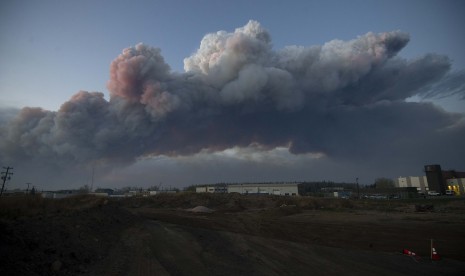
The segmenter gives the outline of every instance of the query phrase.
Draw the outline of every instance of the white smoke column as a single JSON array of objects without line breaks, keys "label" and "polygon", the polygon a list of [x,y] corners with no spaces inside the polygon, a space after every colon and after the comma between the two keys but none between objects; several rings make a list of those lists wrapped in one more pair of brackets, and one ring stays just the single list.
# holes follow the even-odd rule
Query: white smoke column
[{"label": "white smoke column", "polygon": [[187,73],[200,76],[203,82],[216,88],[222,103],[226,105],[237,104],[248,102],[264,102],[271,100],[275,105],[277,109],[293,109],[302,105],[302,93],[296,85],[293,77],[288,72],[275,67],[272,62],[274,54],[272,50],[271,38],[267,31],[261,27],[257,21],[249,21],[244,27],[236,29],[233,34],[223,31],[206,35],[201,42],[200,47],[195,54],[184,60],[184,67]]},{"label": "white smoke column", "polygon": [[236,29],[234,33],[229,33],[222,31],[206,35],[201,42],[200,47],[196,53],[190,57],[184,60],[184,68],[186,72],[204,74],[206,82],[220,89],[228,82],[236,78],[244,65],[249,64],[262,64],[267,60],[267,56],[271,49],[271,40],[267,31],[262,28],[258,22],[254,21],[249,21],[244,27]]}]

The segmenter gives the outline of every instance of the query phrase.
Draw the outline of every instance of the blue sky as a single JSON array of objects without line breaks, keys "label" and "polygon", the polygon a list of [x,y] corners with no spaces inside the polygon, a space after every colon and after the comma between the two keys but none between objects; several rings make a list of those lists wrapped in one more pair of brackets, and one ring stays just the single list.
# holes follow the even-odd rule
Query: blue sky
[{"label": "blue sky", "polygon": [[[96,180],[100,186],[155,185],[161,182],[180,187],[190,184],[243,181],[328,180],[349,182],[359,177],[361,183],[370,184],[377,177],[421,175],[424,164],[440,164],[447,169],[465,170],[463,161],[465,130],[465,34],[465,1],[429,0],[278,1],[274,0],[224,1],[199,0],[195,1],[101,1],[6,0],[0,2],[0,131],[0,165],[14,166],[17,171],[12,187],[29,181],[45,189],[88,184],[90,172],[96,167]],[[225,43],[217,53],[200,42],[214,38]],[[142,61],[151,69],[134,77],[130,66]],[[151,58],[161,56],[155,48],[161,48],[161,55],[172,71],[164,72],[165,65]],[[369,50],[382,45],[382,56],[370,56]],[[353,50],[356,45],[369,47],[359,57]],[[257,56],[246,51],[248,46],[258,50]],[[210,68],[205,67],[202,58],[210,59]],[[317,55],[317,49],[335,56]],[[345,58],[347,53],[353,59],[348,64]],[[262,38],[270,34],[271,44]],[[40,107],[45,110],[29,109],[23,107]],[[110,77],[111,62],[115,75]],[[224,54],[223,59],[213,59]]]},{"label": "blue sky", "polygon": [[[200,41],[205,34],[221,30],[232,31],[251,19],[259,21],[271,34],[274,48],[279,49],[289,45],[321,45],[333,39],[349,40],[369,32],[381,32],[397,30],[408,32],[412,39],[399,55],[412,58],[431,52],[448,55],[452,59],[454,69],[465,69],[465,38],[463,34],[465,1],[294,1],[134,1],[13,1],[1,1],[0,18],[0,94],[2,98],[2,105],[19,107],[28,106],[38,106],[51,110],[57,110],[61,104],[79,90],[100,91],[108,95],[106,84],[109,78],[109,63],[125,48],[141,42],[161,49],[166,61],[174,71],[183,72],[183,59],[191,55],[199,46]],[[452,111],[465,111],[464,103],[445,99],[440,102]]]}]

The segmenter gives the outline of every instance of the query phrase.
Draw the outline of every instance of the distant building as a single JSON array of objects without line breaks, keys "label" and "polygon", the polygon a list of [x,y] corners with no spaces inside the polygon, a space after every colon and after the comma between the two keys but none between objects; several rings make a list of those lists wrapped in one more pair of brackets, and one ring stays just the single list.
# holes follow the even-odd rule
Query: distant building
[{"label": "distant building", "polygon": [[446,190],[449,191],[454,191],[455,195],[465,195],[464,181],[460,179],[465,179],[465,172],[461,172],[453,170],[445,171],[442,170],[440,165],[424,165],[425,176],[419,176],[399,177],[395,183],[397,188],[416,187],[418,191],[425,194],[429,192],[433,193],[434,192],[441,194],[446,194]]},{"label": "distant building", "polygon": [[342,198],[347,199],[351,197],[352,193],[351,191],[336,191],[334,192],[333,193],[333,197],[338,198]]},{"label": "distant building", "polygon": [[225,185],[221,186],[206,186],[196,187],[196,193],[227,193],[227,186]]},{"label": "distant building", "polygon": [[75,190],[61,190],[57,191],[43,191],[41,194],[42,197],[45,198],[59,199],[74,196],[81,194],[79,191]]},{"label": "distant building", "polygon": [[457,185],[448,185],[448,181],[452,179],[458,179],[465,178],[465,172],[463,172],[452,170],[446,170],[448,171],[441,170],[441,165],[425,165],[425,172],[428,179],[428,185],[430,189],[438,192],[445,195],[446,190],[457,190],[458,194],[460,194],[460,183],[456,181]]},{"label": "distant building", "polygon": [[295,196],[298,195],[298,183],[273,183],[269,184],[261,183],[244,183],[240,184],[217,185],[211,186],[204,186],[196,187],[196,193],[231,193],[248,194],[271,195],[291,195]]},{"label": "distant building", "polygon": [[395,183],[397,187],[401,188],[412,187],[416,187],[418,191],[418,192],[427,193],[429,190],[427,178],[426,176],[410,176],[408,177],[399,177]]},{"label": "distant building", "polygon": [[247,183],[241,184],[234,184],[228,185],[227,190],[228,188],[228,193],[250,194],[269,195],[275,195],[298,196],[298,183],[275,183],[269,184]]},{"label": "distant building", "polygon": [[207,192],[212,193],[227,193],[228,190],[226,185],[221,185],[223,186],[211,186],[207,187]]},{"label": "distant building", "polygon": [[447,190],[452,191],[454,191],[455,195],[465,195],[465,178],[453,178],[447,180]]},{"label": "distant building", "polygon": [[201,186],[203,187],[196,187],[196,193],[206,193],[207,191],[207,187],[205,186]]},{"label": "distant building", "polygon": [[444,194],[446,189],[445,188],[445,184],[443,180],[442,172],[441,167],[440,165],[426,165],[425,168],[425,172],[427,179],[429,190],[439,192],[439,193]]}]

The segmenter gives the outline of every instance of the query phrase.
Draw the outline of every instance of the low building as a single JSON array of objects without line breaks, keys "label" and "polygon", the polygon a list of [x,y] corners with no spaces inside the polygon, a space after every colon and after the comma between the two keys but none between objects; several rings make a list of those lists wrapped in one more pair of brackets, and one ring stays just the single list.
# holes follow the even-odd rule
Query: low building
[{"label": "low building", "polygon": [[203,187],[196,187],[196,193],[206,193],[207,191],[207,187],[205,186],[201,186]]},{"label": "low building", "polygon": [[337,198],[341,198],[346,199],[350,198],[352,194],[350,191],[336,191],[334,192],[333,193],[333,197]]},{"label": "low building", "polygon": [[298,194],[298,183],[275,183],[269,184],[247,183],[241,184],[232,184],[227,186],[228,193],[250,194],[267,195],[276,195],[297,196]]},{"label": "low building", "polygon": [[[417,188],[417,192],[427,195],[432,195],[439,194],[437,195],[446,194],[461,195],[465,195],[465,178],[452,178],[444,179],[445,184],[444,188],[444,192],[441,192],[438,187],[438,185],[431,186],[428,180],[427,176],[411,176],[407,177],[400,177],[396,180],[395,184],[397,188],[402,188],[413,187]],[[448,191],[450,193],[445,193]]]},{"label": "low building", "polygon": [[224,186],[211,186],[207,187],[207,192],[212,193],[227,193],[227,186],[223,185]]},{"label": "low building", "polygon": [[438,192],[441,194],[445,194],[448,185],[447,183],[449,179],[456,179],[465,178],[465,172],[458,171],[454,170],[442,170],[440,165],[425,165],[425,173],[428,180],[428,185],[430,190]]},{"label": "low building", "polygon": [[215,186],[206,186],[196,187],[196,193],[227,193],[228,190],[226,185],[220,185],[222,186],[217,185]]},{"label": "low building", "polygon": [[465,195],[465,178],[453,178],[451,179],[447,179],[447,184],[446,182],[447,190],[449,191],[453,191],[455,195]]},{"label": "low building", "polygon": [[395,183],[396,187],[401,188],[413,187],[417,188],[417,191],[426,194],[429,190],[427,178],[426,176],[411,176],[407,177],[399,177]]},{"label": "low building", "polygon": [[62,190],[58,191],[45,191],[41,193],[41,195],[43,198],[60,199],[74,196],[82,194],[77,191],[73,190]]}]

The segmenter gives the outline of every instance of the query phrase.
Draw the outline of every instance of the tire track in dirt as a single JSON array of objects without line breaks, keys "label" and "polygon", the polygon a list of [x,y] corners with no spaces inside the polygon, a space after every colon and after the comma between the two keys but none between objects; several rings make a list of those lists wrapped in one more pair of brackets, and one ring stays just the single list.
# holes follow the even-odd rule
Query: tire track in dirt
[{"label": "tire track in dirt", "polygon": [[150,240],[150,235],[143,225],[137,225],[127,229],[123,232],[119,241],[115,241],[113,246],[108,256],[93,268],[93,272],[89,273],[88,275],[129,276],[161,275],[159,276],[170,275],[153,255],[153,253],[147,242]]}]

